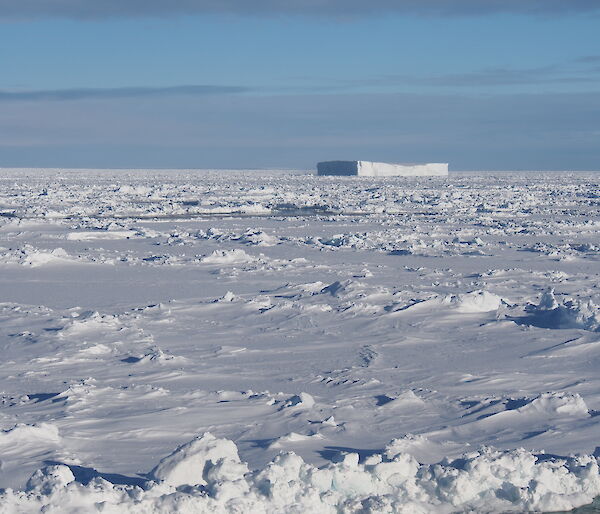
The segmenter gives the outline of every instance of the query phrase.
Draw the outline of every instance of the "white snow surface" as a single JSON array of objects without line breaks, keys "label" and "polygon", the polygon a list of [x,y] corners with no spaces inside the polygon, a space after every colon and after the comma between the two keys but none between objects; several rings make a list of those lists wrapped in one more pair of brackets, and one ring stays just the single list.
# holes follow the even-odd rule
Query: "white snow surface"
[{"label": "white snow surface", "polygon": [[413,513],[563,511],[591,503],[600,493],[600,374],[600,175],[591,173],[452,174],[447,177],[342,178],[269,172],[2,169],[0,179],[0,513],[333,512],[400,512]]}]

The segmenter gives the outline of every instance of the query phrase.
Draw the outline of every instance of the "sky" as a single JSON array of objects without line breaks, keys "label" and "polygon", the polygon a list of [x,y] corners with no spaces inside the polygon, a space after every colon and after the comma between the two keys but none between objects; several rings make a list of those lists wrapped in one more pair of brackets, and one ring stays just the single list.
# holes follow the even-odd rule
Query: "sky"
[{"label": "sky", "polygon": [[600,170],[600,2],[593,0],[97,0],[0,0],[0,167],[185,168],[279,168],[312,169],[319,160],[356,159],[397,162],[449,162],[451,170]]}]

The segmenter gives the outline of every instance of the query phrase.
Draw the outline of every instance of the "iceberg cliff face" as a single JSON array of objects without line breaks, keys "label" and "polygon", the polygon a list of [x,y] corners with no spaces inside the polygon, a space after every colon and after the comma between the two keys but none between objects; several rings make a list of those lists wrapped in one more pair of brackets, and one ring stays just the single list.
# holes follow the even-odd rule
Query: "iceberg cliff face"
[{"label": "iceberg cliff face", "polygon": [[382,177],[389,176],[443,176],[448,175],[448,163],[402,164],[385,163],[364,161],[326,161],[317,164],[318,175],[359,176],[378,176]]}]

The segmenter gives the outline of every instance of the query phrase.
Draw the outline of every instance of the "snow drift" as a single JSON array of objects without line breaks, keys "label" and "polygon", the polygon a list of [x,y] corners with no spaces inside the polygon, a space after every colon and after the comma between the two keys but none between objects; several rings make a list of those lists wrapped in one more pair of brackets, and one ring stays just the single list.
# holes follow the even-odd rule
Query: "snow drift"
[{"label": "snow drift", "polygon": [[372,455],[360,463],[358,453],[344,453],[338,461],[317,469],[293,453],[282,453],[261,470],[249,472],[247,466],[240,460],[234,442],[206,433],[179,448],[159,463],[144,486],[117,485],[98,477],[84,485],[78,483],[68,465],[54,465],[35,472],[24,491],[7,490],[0,494],[0,513],[74,513],[78,512],[163,513],[176,511],[182,513],[247,512],[362,512],[445,513],[464,511],[489,512],[566,510],[591,502],[600,492],[600,476],[597,459],[589,456],[563,458],[535,455],[525,450],[499,451],[486,447],[455,460],[447,460],[431,465],[421,465],[410,455],[397,452],[392,442],[382,454]]}]

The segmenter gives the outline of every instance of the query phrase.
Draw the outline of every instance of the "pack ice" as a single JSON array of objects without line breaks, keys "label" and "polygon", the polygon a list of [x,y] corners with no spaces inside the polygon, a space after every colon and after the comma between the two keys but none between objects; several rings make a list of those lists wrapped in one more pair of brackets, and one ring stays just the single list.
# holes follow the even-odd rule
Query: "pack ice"
[{"label": "pack ice", "polygon": [[329,177],[276,171],[118,170],[21,170],[0,169],[0,513],[165,512],[395,512],[416,513],[565,511],[592,503],[600,494],[600,380],[597,371],[600,354],[600,182],[598,174],[506,173],[454,174],[442,177]]}]

